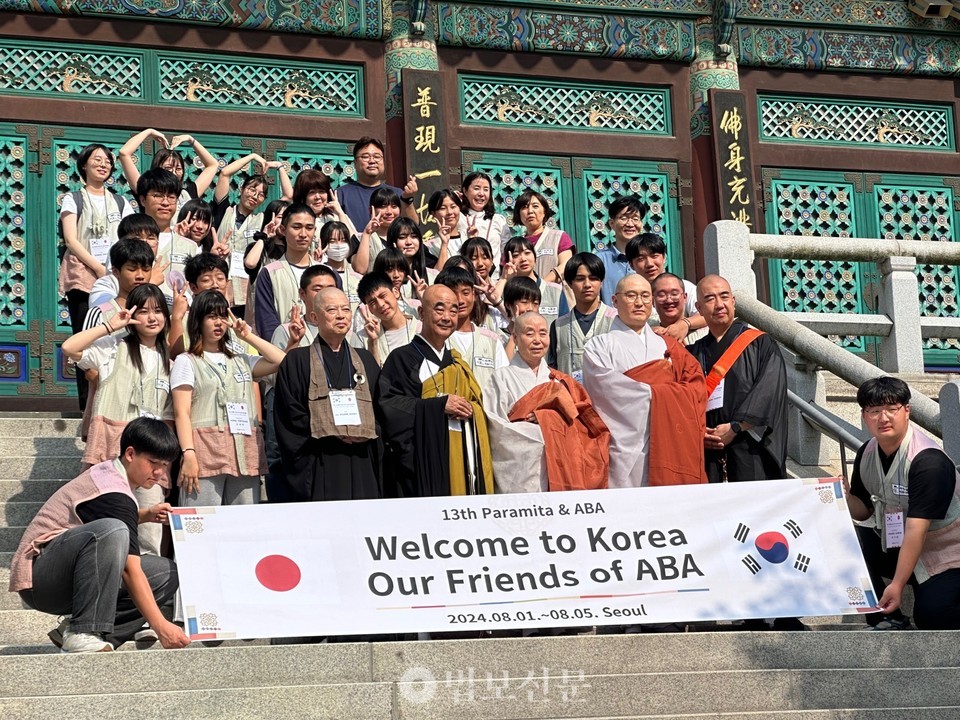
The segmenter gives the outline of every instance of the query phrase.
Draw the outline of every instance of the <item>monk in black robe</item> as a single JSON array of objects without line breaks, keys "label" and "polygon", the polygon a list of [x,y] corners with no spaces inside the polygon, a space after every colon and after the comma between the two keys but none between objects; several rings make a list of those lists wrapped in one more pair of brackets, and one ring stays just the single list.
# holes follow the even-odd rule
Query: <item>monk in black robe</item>
[{"label": "monk in black robe", "polygon": [[313,320],[318,328],[317,338],[309,347],[292,349],[287,355],[277,374],[275,416],[276,433],[282,460],[281,474],[290,501],[373,499],[382,497],[380,428],[376,421],[372,396],[378,383],[379,365],[367,350],[350,348],[345,339],[352,326],[352,315],[348,298],[337,288],[324,288],[314,298]]},{"label": "monk in black robe", "polygon": [[444,344],[457,327],[458,298],[447,286],[433,285],[424,293],[420,310],[423,328],[409,344],[391,352],[381,370],[376,399],[382,417],[388,497],[417,497],[493,493],[492,462],[480,389],[469,367],[456,351],[445,348]]},{"label": "monk in black robe", "polygon": [[720,276],[712,275],[703,278],[698,285],[697,307],[707,323],[709,333],[688,348],[704,369],[710,388],[710,374],[729,348],[745,333],[757,333],[734,362],[720,363],[729,366],[708,402],[705,442],[705,463],[709,482],[786,479],[787,425],[787,388],[785,363],[776,342],[767,335],[750,330],[747,325],[735,319],[735,298],[727,281]]}]

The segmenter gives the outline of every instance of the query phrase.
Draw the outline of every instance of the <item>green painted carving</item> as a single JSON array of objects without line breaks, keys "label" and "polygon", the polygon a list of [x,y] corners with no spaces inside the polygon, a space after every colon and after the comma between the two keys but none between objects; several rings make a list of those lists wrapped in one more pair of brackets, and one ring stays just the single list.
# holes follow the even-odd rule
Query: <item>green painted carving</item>
[{"label": "green painted carving", "polygon": [[739,74],[737,64],[729,52],[718,53],[714,32],[716,24],[724,22],[721,16],[712,20],[703,17],[696,22],[697,55],[690,68],[690,89],[691,109],[690,130],[692,139],[711,134],[709,100],[709,90],[714,89],[739,89]]},{"label": "green painted carving", "polygon": [[[386,81],[385,115],[387,120],[403,116],[401,73],[404,68],[427,70],[440,70],[436,47],[433,17],[431,7],[427,7],[423,33],[414,33],[410,17],[411,9],[409,0],[393,0],[387,3],[391,8],[392,22],[384,60]],[[424,8],[414,8],[419,12]]]},{"label": "green painted carving", "polygon": [[463,124],[513,125],[583,130],[601,128],[605,131],[650,135],[671,135],[669,90],[664,88],[649,88],[597,83],[585,84],[511,76],[483,76],[463,74],[459,76],[461,117]]},{"label": "green painted carving", "polygon": [[260,59],[246,58],[227,61],[217,58],[178,53],[158,55],[159,95],[160,104],[198,105],[254,109],[259,108],[309,114],[359,117],[363,115],[363,81],[361,68],[323,64],[281,63]]},{"label": "green painted carving", "polygon": [[3,69],[0,79],[0,93],[29,94],[39,93],[45,95],[67,93],[113,100],[143,99],[143,53],[101,48],[79,51],[69,44],[60,44],[58,48],[52,50],[49,45],[20,40],[0,40],[0,65]]},{"label": "green painted carving", "polygon": [[761,140],[775,142],[791,142],[861,146],[866,143],[882,147],[894,147],[898,149],[937,150],[953,151],[955,147],[952,104],[927,103],[923,104],[898,103],[894,104],[867,100],[848,100],[820,97],[791,97],[775,95],[758,95]]},{"label": "green painted carving", "polygon": [[[613,172],[601,172],[588,169],[582,173],[582,191],[586,198],[589,210],[590,246],[594,249],[602,249],[613,242],[613,234],[608,224],[608,208],[613,201],[625,195],[637,195],[649,206],[649,212],[644,218],[644,230],[662,235],[668,241],[679,234],[669,218],[668,212],[670,184],[667,174],[652,173],[632,174]],[[682,264],[677,264],[681,256],[668,247],[668,261],[672,271],[679,270],[682,274]]]},{"label": "green painted carving", "polygon": [[[565,208],[561,197],[563,179],[561,169],[554,167],[546,167],[523,163],[522,157],[514,165],[503,162],[489,162],[485,158],[473,162],[473,171],[485,172],[490,175],[493,181],[493,194],[496,211],[511,220],[516,200],[523,191],[531,189],[542,194],[555,214],[547,223],[549,227],[558,227],[570,232],[565,223],[566,214],[571,208]],[[520,227],[517,232],[523,232]]]},{"label": "green painted carving", "polygon": [[[0,136],[0,291],[0,326],[15,328],[26,328],[28,323],[27,312],[28,294],[26,278],[28,260],[26,250],[27,205],[26,194],[27,190],[26,143],[23,137]],[[31,255],[29,262],[36,262],[36,255]]]},{"label": "green painted carving", "polygon": [[[774,234],[828,237],[856,237],[857,219],[853,186],[842,183],[803,182],[773,179],[769,190],[773,201],[768,207],[768,230]],[[863,313],[860,284],[860,269],[858,263],[785,259],[770,261],[774,289],[773,302],[777,309],[796,312],[839,313]],[[845,348],[857,351],[865,350],[864,338],[857,336],[830,338]]]},{"label": "green painted carving", "polygon": [[[943,188],[876,184],[873,189],[880,232],[882,238],[939,242],[955,242],[954,228],[953,193],[952,188]],[[960,313],[957,296],[958,270],[956,266],[923,264],[917,266],[921,314],[927,317],[957,317]],[[960,350],[960,340],[929,338],[923,343],[927,350]]]}]

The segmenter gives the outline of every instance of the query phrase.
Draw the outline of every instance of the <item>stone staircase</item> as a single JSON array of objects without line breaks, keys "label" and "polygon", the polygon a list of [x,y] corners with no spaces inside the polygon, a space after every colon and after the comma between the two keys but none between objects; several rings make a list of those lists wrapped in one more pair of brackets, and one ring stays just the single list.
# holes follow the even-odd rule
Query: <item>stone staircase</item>
[{"label": "stone staircase", "polygon": [[[45,636],[57,619],[24,608],[16,595],[0,591],[0,719],[31,720],[54,718],[148,720],[163,718],[375,719],[620,718],[690,718],[824,720],[928,720],[960,717],[960,634],[951,632],[867,633],[858,617],[805,619],[815,633],[733,632],[729,625],[689,627],[687,633],[480,639],[443,641],[270,645],[264,642],[228,642],[217,648],[196,644],[183,651],[136,650],[129,644],[116,653],[81,656],[59,655]],[[77,472],[80,452],[79,421],[40,416],[0,417],[0,581],[5,591],[11,555],[25,526],[49,494]]]}]

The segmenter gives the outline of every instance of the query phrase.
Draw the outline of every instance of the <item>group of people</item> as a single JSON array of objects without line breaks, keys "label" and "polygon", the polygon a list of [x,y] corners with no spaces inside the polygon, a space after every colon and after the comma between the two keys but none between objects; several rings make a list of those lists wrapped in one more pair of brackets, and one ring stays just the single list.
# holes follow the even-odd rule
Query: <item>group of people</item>
[{"label": "group of people", "polygon": [[[12,563],[10,588],[37,610],[69,616],[50,637],[67,652],[107,651],[136,636],[177,648],[187,641],[170,612],[176,593],[175,564],[164,556],[161,527],[174,503],[185,506],[313,501],[579,490],[786,478],[786,376],[783,358],[774,340],[737,320],[734,294],[724,278],[709,274],[695,285],[666,270],[667,248],[661,237],[642,231],[646,206],[636,197],[619,198],[608,208],[614,243],[597,253],[577,252],[569,235],[550,225],[550,203],[533,190],[519,196],[511,222],[494,211],[492,179],[482,173],[469,174],[459,191],[443,190],[429,200],[436,236],[424,235],[412,204],[416,178],[401,189],[384,184],[384,147],[376,138],[362,138],[353,149],[357,177],[335,189],[320,171],[304,169],[291,184],[283,167],[253,154],[221,169],[211,207],[198,199],[216,178],[215,162],[195,139],[144,130],[120,149],[121,165],[137,195],[140,213],[105,188],[114,160],[104,146],[89,146],[77,158],[85,189],[63,199],[63,278],[76,333],[62,344],[86,384],[84,473],[52,496],[27,530]],[[849,509],[858,520],[884,506],[870,484],[889,474],[887,465],[855,474]],[[232,177],[250,164],[278,172],[284,197],[260,212],[267,180],[257,173],[242,180],[238,204],[228,203]],[[164,145],[151,169],[139,175],[130,155],[149,137]],[[192,145],[205,168],[194,182],[186,181],[178,144]],[[943,525],[943,497],[919,503],[931,537]],[[893,582],[902,586],[919,566],[914,544]],[[864,418],[894,402],[884,393],[865,399]],[[931,557],[930,576],[954,561]],[[915,542],[921,531],[908,519],[906,537]],[[885,611],[894,612],[900,599],[887,593]],[[896,488],[907,488],[900,463]],[[869,451],[862,463],[885,462]]]}]

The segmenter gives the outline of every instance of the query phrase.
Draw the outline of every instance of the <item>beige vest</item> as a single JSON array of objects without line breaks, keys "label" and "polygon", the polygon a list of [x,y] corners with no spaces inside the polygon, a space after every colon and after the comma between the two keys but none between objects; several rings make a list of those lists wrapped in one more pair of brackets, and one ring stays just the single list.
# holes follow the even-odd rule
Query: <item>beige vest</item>
[{"label": "beige vest", "polygon": [[361,438],[373,441],[377,436],[370,386],[361,358],[355,349],[346,343],[341,346],[348,350],[355,375],[360,377],[354,389],[361,421],[361,425],[336,425],[330,401],[331,389],[328,384],[326,369],[323,362],[319,341],[310,344],[310,385],[308,393],[308,404],[311,422],[311,434],[312,438],[337,437]]},{"label": "beige vest", "polygon": [[[70,290],[81,290],[89,293],[97,277],[94,272],[68,250],[64,255],[61,264],[59,280],[60,292],[65,293]],[[111,248],[118,240],[117,229],[121,220],[122,210],[120,199],[108,190],[105,190],[105,207],[106,215],[105,236],[109,238]],[[77,240],[89,253],[91,250],[91,239],[98,235],[94,231],[92,201],[88,195],[84,198],[83,211],[77,216]]]},{"label": "beige vest", "polygon": [[609,332],[611,325],[617,314],[615,310],[601,303],[589,332],[585,336],[580,325],[576,320],[572,311],[557,319],[555,323],[556,347],[556,353],[558,369],[562,372],[580,379],[579,374],[582,370],[582,358],[585,344],[589,339]]},{"label": "beige vest", "polygon": [[113,461],[106,461],[93,466],[76,478],[60,488],[46,501],[25,531],[11,561],[9,591],[14,592],[31,588],[33,560],[40,553],[42,546],[68,530],[83,524],[75,510],[79,505],[107,493],[116,492],[126,495],[136,504],[136,499],[125,476],[117,470]]},{"label": "beige vest", "polygon": [[[232,252],[244,253],[248,245],[254,241],[253,236],[262,226],[263,213],[252,213],[246,217],[240,227],[235,226],[237,214],[235,205],[229,205],[217,230],[217,236],[220,242],[227,244]],[[245,273],[238,275],[232,273],[229,280],[233,295],[233,304],[238,305],[246,303],[247,299],[248,277]]]},{"label": "beige vest", "polygon": [[[194,384],[191,407],[191,422],[194,429],[209,427],[217,427],[228,433],[227,402],[241,402],[246,404],[251,429],[256,429],[258,425],[257,407],[253,389],[254,383],[247,359],[237,356],[228,359],[226,372],[218,364],[192,354],[188,354],[194,370]],[[245,435],[234,435],[233,439],[241,474],[258,474],[257,468],[245,469],[243,444]]]},{"label": "beige vest", "polygon": [[481,389],[484,388],[496,369],[497,347],[502,345],[498,336],[493,332],[484,327],[474,327],[471,346],[461,349],[453,343],[452,338],[447,340],[445,344],[447,348],[459,352],[464,362],[468,364]]},{"label": "beige vest", "polygon": [[[878,444],[875,437],[868,442],[859,465],[860,475],[865,488],[871,495],[874,507],[875,526],[885,550],[884,513],[899,507],[906,518],[909,505],[908,485],[910,468],[914,457],[920,452],[927,449],[941,450],[934,441],[921,432],[911,427],[908,431],[888,471],[884,473],[879,458]],[[918,582],[923,583],[932,576],[954,568],[960,568],[960,475],[955,472],[953,496],[944,519],[931,521],[914,573]]]},{"label": "beige vest", "polygon": [[533,248],[536,256],[535,271],[542,277],[548,276],[553,269],[557,267],[557,257],[559,253],[559,243],[562,235],[561,231],[555,228],[545,228],[541,234]]},{"label": "beige vest", "polygon": [[130,422],[143,414],[160,419],[172,419],[170,393],[169,372],[157,353],[157,368],[142,375],[131,360],[127,343],[122,341],[117,345],[113,372],[105,379],[101,378],[96,394],[93,407],[93,416],[106,418],[117,421]]},{"label": "beige vest", "polygon": [[[265,265],[264,269],[270,276],[274,297],[274,306],[281,323],[289,323],[291,316],[291,309],[294,304],[300,305],[302,316],[306,316],[307,311],[299,295],[300,288],[299,283],[293,269],[285,257]],[[310,266],[316,264],[311,258]]]},{"label": "beige vest", "polygon": [[562,287],[558,284],[547,282],[541,276],[538,280],[541,296],[541,301],[539,310],[539,314],[546,319],[548,325],[557,319],[562,295]]}]

